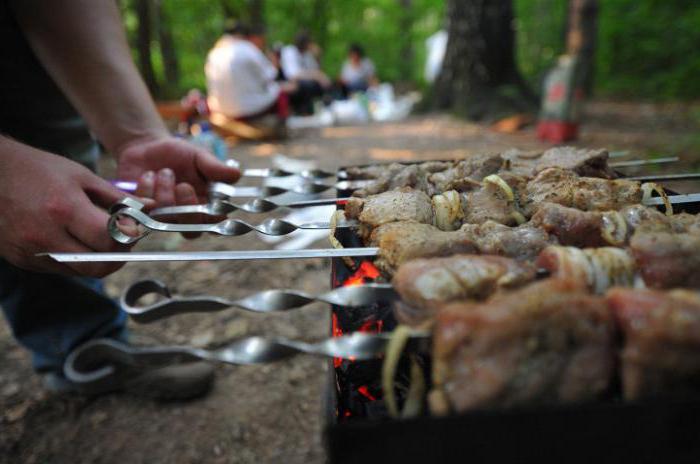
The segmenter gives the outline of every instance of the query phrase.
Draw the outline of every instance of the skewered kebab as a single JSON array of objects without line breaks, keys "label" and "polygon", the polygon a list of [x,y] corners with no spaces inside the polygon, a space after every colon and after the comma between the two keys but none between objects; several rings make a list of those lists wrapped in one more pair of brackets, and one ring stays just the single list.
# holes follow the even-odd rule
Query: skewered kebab
[{"label": "skewered kebab", "polygon": [[580,177],[572,172],[556,168],[548,168],[531,179],[513,175],[489,176],[466,192],[450,191],[435,195],[431,199],[433,215],[428,214],[430,205],[428,196],[414,189],[406,188],[386,192],[364,198],[350,198],[345,208],[346,218],[359,220],[364,226],[362,236],[368,236],[366,229],[397,220],[410,220],[422,223],[433,223],[443,230],[454,230],[464,223],[477,224],[492,221],[507,225],[522,224],[546,203],[553,203],[583,211],[600,211],[617,210],[646,201],[645,193],[651,185],[625,180],[614,180]]},{"label": "skewered kebab", "polygon": [[554,167],[571,171],[581,176],[615,179],[617,175],[612,168],[618,167],[676,161],[677,157],[654,160],[628,161],[617,163],[608,163],[608,153],[604,150],[583,150],[570,147],[558,147],[542,152],[522,152],[514,149],[501,154],[490,153],[474,155],[465,159],[452,162],[439,162],[433,161],[408,165],[394,163],[383,166],[370,166],[363,168],[348,168],[346,174],[348,179],[374,179],[374,181],[354,192],[354,196],[363,197],[403,187],[411,187],[425,192],[430,196],[452,189],[461,190],[471,182],[479,182],[489,175],[506,173],[531,178],[544,169]]},{"label": "skewered kebab", "polygon": [[480,225],[465,225],[457,231],[441,231],[432,225],[409,222],[395,222],[380,226],[373,231],[368,244],[378,248],[378,257],[374,264],[388,275],[392,275],[399,266],[414,258],[449,256],[462,253],[491,254],[515,258],[524,261],[533,260],[543,248],[551,243],[549,237],[543,230],[527,225],[512,228],[491,222]]}]

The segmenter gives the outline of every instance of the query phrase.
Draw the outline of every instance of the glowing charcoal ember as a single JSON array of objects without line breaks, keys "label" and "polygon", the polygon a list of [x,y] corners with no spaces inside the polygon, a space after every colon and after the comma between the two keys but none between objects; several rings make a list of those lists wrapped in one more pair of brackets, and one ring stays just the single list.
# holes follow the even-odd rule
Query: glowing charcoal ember
[{"label": "glowing charcoal ember", "polygon": [[343,286],[355,286],[364,284],[379,277],[381,272],[369,261],[363,261],[356,272],[344,282]]}]

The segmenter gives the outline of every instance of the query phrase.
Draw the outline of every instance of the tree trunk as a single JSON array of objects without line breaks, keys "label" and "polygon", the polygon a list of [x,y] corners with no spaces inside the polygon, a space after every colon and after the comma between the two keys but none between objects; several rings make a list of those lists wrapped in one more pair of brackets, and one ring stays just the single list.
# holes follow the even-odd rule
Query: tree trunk
[{"label": "tree trunk", "polygon": [[249,12],[249,18],[251,26],[256,27],[260,27],[265,25],[264,16],[264,0],[249,0],[249,6],[248,4]]},{"label": "tree trunk", "polygon": [[513,21],[512,0],[447,0],[447,27],[449,37],[442,69],[434,85],[433,106],[438,109],[450,110],[474,120],[493,119],[515,113],[532,111],[536,108],[537,100],[523,80],[515,64],[515,35],[512,27]]},{"label": "tree trunk", "polygon": [[412,0],[398,0],[401,8],[399,23],[401,33],[402,41],[400,49],[399,72],[403,81],[408,81],[412,80],[413,76],[414,54],[412,36],[413,22],[413,4]]},{"label": "tree trunk", "polygon": [[327,0],[315,0],[310,11],[311,15],[307,24],[311,24],[311,28],[312,36],[316,43],[320,46],[323,51],[327,48],[328,40],[329,5]]},{"label": "tree trunk", "polygon": [[163,0],[157,0],[158,27],[159,45],[162,58],[164,73],[168,90],[172,91],[177,89],[180,77],[180,73],[178,60],[172,35],[171,26],[166,12],[163,6]]},{"label": "tree trunk", "polygon": [[139,65],[141,73],[146,84],[152,95],[158,95],[159,88],[153,66],[151,54],[152,22],[151,7],[151,0],[136,0],[136,11],[138,19],[137,38],[137,47],[139,59]]},{"label": "tree trunk", "polygon": [[233,19],[238,20],[242,20],[243,8],[239,1],[219,0],[220,5],[224,14],[225,19],[229,20]]},{"label": "tree trunk", "polygon": [[580,77],[583,89],[586,96],[590,96],[593,88],[594,68],[594,61],[596,44],[597,26],[597,19],[599,7],[597,0],[569,0],[569,7],[567,19],[566,46],[566,53],[577,57],[579,62]]}]

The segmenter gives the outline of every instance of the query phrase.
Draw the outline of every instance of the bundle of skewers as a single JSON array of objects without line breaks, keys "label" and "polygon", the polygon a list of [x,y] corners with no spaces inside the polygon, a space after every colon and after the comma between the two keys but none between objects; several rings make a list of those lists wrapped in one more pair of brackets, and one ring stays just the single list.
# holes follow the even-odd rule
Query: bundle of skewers
[{"label": "bundle of skewers", "polygon": [[[356,334],[329,345],[308,345],[282,340],[241,344],[249,358],[188,351],[186,355],[226,362],[267,362],[300,353],[352,357],[359,360],[386,355],[386,396],[393,397],[392,376],[398,354],[402,349],[428,351],[433,360],[429,404],[435,414],[479,408],[588,401],[609,395],[618,383],[625,399],[693,391],[700,387],[700,294],[700,216],[676,211],[699,200],[699,195],[669,195],[657,181],[695,177],[691,175],[630,177],[620,178],[606,151],[557,148],[541,153],[510,152],[473,156],[465,160],[383,165],[346,169],[338,185],[315,179],[298,191],[317,193],[331,187],[354,191],[353,196],[283,204],[267,197],[239,203],[231,186],[213,186],[210,204],[168,208],[147,212],[133,199],[115,205],[109,229],[115,239],[130,244],[151,232],[209,232],[230,237],[251,232],[279,235],[306,228],[351,228],[362,238],[365,248],[346,248],[333,238],[334,250],[305,250],[284,255],[273,252],[152,253],[88,255],[52,254],[58,260],[162,260],[276,258],[305,256],[372,257],[385,282],[339,289],[317,296],[286,290],[272,290],[235,301],[214,297],[173,297],[164,285],[151,281],[138,283],[126,290],[122,305],[137,320],[146,322],[184,312],[215,311],[233,307],[262,312],[294,310],[316,300],[351,307],[392,300],[397,319],[403,324],[395,336]],[[326,222],[292,224],[275,218],[253,225],[226,215],[241,210],[254,213],[319,204],[345,205],[341,215]],[[209,214],[211,224],[184,224],[163,222],[170,214]],[[155,362],[167,358],[167,350],[157,353],[122,352],[114,358]],[[125,233],[119,228],[124,217],[141,225],[141,234]],[[76,372],[89,363],[88,349],[71,357]],[[150,306],[136,304],[143,295],[155,292],[165,298]],[[107,351],[120,352],[111,344]]]}]

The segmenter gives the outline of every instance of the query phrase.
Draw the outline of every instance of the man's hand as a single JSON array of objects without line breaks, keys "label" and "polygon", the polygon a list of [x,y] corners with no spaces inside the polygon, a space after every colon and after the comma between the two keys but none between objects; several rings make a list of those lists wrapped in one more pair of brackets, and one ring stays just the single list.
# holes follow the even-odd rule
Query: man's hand
[{"label": "man's hand", "polygon": [[233,183],[240,177],[239,171],[220,162],[215,156],[203,149],[177,138],[167,136],[139,138],[117,149],[115,155],[118,161],[117,175],[119,179],[138,181],[137,195],[155,199],[157,206],[169,206],[179,204],[191,204],[198,201],[205,202],[207,198],[207,183],[215,181]]},{"label": "man's hand", "polygon": [[36,271],[86,275],[98,277],[107,275],[122,266],[118,263],[59,264],[45,257],[35,257],[36,252],[95,252],[124,251],[124,247],[112,240],[107,230],[108,215],[103,209],[124,197],[123,193],[79,164],[58,156],[0,137],[0,242],[0,256],[17,266]]}]

